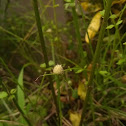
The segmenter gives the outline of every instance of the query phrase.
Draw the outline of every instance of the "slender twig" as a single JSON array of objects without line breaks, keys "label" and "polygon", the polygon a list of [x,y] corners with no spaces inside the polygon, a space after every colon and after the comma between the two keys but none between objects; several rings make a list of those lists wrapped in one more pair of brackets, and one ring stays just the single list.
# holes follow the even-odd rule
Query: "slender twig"
[{"label": "slender twig", "polygon": [[58,94],[58,99],[57,97],[58,102],[59,112],[59,126],[62,126],[62,111],[61,107],[60,94],[60,86],[59,75],[55,75],[56,80],[57,84]]},{"label": "slender twig", "polygon": [[[42,51],[44,56],[44,60],[47,68],[49,67],[47,53],[44,39],[43,35],[41,22],[39,13],[38,8],[38,4],[37,0],[33,0],[34,11],[36,20],[36,22],[38,30],[40,42],[41,43]],[[52,78],[51,76],[48,76],[49,80],[52,93],[54,101],[56,106],[57,112],[57,114],[59,114],[57,102],[55,93],[53,85]]]},{"label": "slender twig", "polygon": [[[75,29],[76,35],[78,42],[78,52],[81,59],[81,63],[82,65],[85,61],[84,59],[83,48],[81,39],[81,35],[79,29],[78,17],[76,11],[75,6],[73,6],[72,9],[73,20]],[[75,1],[76,0],[72,0],[70,1],[74,3]]]},{"label": "slender twig", "polygon": [[80,125],[78,126],[82,126],[83,122],[83,118],[84,118],[87,106],[87,104],[89,100],[90,93],[92,88],[91,88],[93,81],[95,71],[96,65],[97,62],[99,57],[100,51],[101,46],[105,32],[106,27],[107,25],[107,21],[109,17],[109,15],[111,8],[112,0],[107,0],[105,11],[104,19],[102,23],[101,29],[99,34],[98,41],[95,53],[93,60],[92,68],[90,78],[88,84],[88,88],[86,97],[84,102],[83,107],[81,118]]}]

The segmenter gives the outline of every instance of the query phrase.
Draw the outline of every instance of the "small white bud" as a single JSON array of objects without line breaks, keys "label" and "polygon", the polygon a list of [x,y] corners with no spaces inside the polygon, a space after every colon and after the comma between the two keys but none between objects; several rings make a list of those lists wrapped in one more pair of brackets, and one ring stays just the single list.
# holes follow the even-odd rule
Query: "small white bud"
[{"label": "small white bud", "polygon": [[55,65],[55,67],[53,69],[53,73],[56,74],[62,74],[63,73],[63,69],[62,65],[57,65],[59,64]]},{"label": "small white bud", "polygon": [[52,32],[52,29],[48,28],[50,29],[46,29],[48,30],[45,32],[50,33]]}]

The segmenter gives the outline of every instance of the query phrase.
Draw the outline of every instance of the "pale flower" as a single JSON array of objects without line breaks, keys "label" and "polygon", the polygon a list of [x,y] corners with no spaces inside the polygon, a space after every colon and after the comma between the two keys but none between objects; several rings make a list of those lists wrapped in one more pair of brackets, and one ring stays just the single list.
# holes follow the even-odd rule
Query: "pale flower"
[{"label": "pale flower", "polygon": [[54,74],[62,74],[63,73],[63,69],[62,65],[58,65],[58,64],[54,66],[53,71]]}]

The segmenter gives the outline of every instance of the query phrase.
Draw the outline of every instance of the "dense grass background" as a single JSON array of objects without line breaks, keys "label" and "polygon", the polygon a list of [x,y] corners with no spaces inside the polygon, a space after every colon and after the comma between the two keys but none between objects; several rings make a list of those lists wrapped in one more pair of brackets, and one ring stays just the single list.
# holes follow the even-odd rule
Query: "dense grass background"
[{"label": "dense grass background", "polygon": [[[21,126],[25,125],[34,126],[79,126],[83,126],[126,126],[126,50],[126,27],[126,4],[125,0],[115,1],[113,0],[110,11],[105,0],[101,1],[98,0],[93,2],[89,0],[84,4],[88,9],[82,8],[82,3],[72,0],[58,1],[52,0],[44,1],[38,0],[24,1],[0,0],[0,78],[0,126],[15,126],[13,125]],[[94,37],[90,39],[89,44],[85,40],[85,35],[88,30],[88,27],[95,14],[100,11],[102,15],[100,26],[100,29],[96,32]],[[62,65],[64,73],[57,75],[53,73],[53,67],[58,64]],[[109,4],[110,5],[112,1],[108,0]],[[38,7],[36,6],[38,2]]]}]

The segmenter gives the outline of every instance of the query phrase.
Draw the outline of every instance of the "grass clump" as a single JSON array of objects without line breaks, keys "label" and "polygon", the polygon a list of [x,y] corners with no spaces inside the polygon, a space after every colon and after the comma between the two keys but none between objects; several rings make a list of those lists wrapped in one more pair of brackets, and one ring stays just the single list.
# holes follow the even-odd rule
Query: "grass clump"
[{"label": "grass clump", "polygon": [[[18,125],[22,126],[26,125],[33,126],[51,126],[55,125],[60,126],[83,126],[87,125],[92,126],[99,125],[101,126],[110,125],[124,126],[126,122],[125,102],[126,102],[125,98],[126,88],[125,84],[126,82],[126,64],[125,39],[126,41],[125,26],[125,14],[126,8],[125,1],[106,0],[94,2],[90,1],[83,1],[65,0],[61,3],[54,0],[45,1],[34,0],[25,4],[32,5],[28,9],[24,9],[24,5],[19,5],[18,1],[15,3],[7,0],[2,8],[2,14],[0,28],[1,39],[0,48],[0,97],[0,126],[9,126]],[[61,18],[59,12],[64,12],[65,21],[60,21]],[[17,13],[12,13],[13,8],[17,10]],[[52,18],[48,17],[49,13]],[[60,7],[64,7],[61,11]],[[99,17],[95,16],[99,13]],[[99,25],[97,28],[94,26]]]}]

